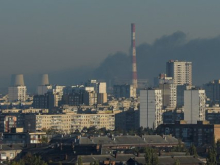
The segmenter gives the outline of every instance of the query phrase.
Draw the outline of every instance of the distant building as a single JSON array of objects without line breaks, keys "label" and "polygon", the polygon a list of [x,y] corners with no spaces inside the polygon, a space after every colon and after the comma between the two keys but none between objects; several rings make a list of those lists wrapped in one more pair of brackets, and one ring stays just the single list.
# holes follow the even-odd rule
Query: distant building
[{"label": "distant building", "polygon": [[162,122],[162,94],[161,90],[157,89],[150,89],[146,90],[141,90],[140,93],[140,125],[138,126],[145,128],[151,128],[156,129]]},{"label": "distant building", "polygon": [[107,93],[98,93],[97,96],[97,104],[100,104],[107,103]]},{"label": "distant building", "polygon": [[160,85],[158,84],[173,84],[173,78],[171,77],[167,77],[167,75],[163,73],[159,74],[159,76],[154,78],[154,86],[157,87]]},{"label": "distant building", "polygon": [[220,109],[219,104],[216,104],[211,107],[206,107],[205,115],[205,119],[211,123],[212,124],[220,124]]},{"label": "distant building", "polygon": [[20,101],[22,102],[26,101],[26,94],[27,90],[25,85],[24,84],[24,79],[22,74],[17,74],[19,75],[15,75],[15,77],[12,77],[12,82],[13,80],[12,84],[13,83],[11,87],[8,88],[8,97],[10,102],[16,101]]},{"label": "distant building", "polygon": [[135,130],[139,128],[139,110],[129,109],[130,110],[122,111],[120,112],[115,114],[115,126],[116,130],[124,130],[128,131],[131,130]]},{"label": "distant building", "polygon": [[177,121],[184,120],[184,114],[182,110],[181,109],[177,109],[175,110],[170,110],[163,112],[163,124],[168,124],[175,123]]},{"label": "distant building", "polygon": [[83,94],[83,103],[86,105],[96,105],[97,103],[97,93],[93,92],[95,91],[89,92],[85,91]]},{"label": "distant building", "polygon": [[167,62],[166,67],[166,75],[173,78],[173,83],[177,85],[182,85],[186,84],[188,85],[192,85],[192,62],[178,61],[171,60]]},{"label": "distant building", "polygon": [[134,86],[132,85],[124,84],[126,85],[114,85],[113,88],[114,92],[114,96],[117,98],[121,98],[123,97],[127,98],[136,97],[136,88],[132,87]]},{"label": "distant building", "polygon": [[52,85],[40,85],[39,87],[38,85],[37,92],[38,95],[43,95],[47,93],[47,92],[52,90]]},{"label": "distant building", "polygon": [[185,90],[184,93],[184,120],[188,122],[187,123],[191,124],[195,124],[198,122],[196,121],[201,121],[205,120],[205,115],[206,99],[205,90],[193,89],[191,90]]},{"label": "distant building", "polygon": [[33,100],[33,108],[47,109],[51,109],[50,110],[56,106],[54,94],[53,94],[49,92],[50,93],[47,93],[43,95],[34,95]]},{"label": "distant building", "polygon": [[220,104],[220,80],[215,80],[213,81],[203,85],[203,87],[206,92],[207,97],[209,98],[211,103],[214,104]]},{"label": "distant building", "polygon": [[10,132],[12,128],[18,127],[17,126],[17,117],[15,116],[5,116],[4,121],[4,131],[1,132]]}]

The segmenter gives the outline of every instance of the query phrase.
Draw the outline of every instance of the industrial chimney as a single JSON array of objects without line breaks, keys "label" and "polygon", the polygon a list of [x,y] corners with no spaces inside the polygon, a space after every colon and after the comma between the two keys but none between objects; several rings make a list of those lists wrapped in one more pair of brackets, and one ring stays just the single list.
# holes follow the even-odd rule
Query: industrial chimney
[{"label": "industrial chimney", "polygon": [[134,88],[137,88],[138,87],[137,82],[137,72],[136,57],[136,53],[135,38],[135,25],[133,22],[131,25],[131,47],[132,63],[132,86],[133,84]]},{"label": "industrial chimney", "polygon": [[47,85],[49,85],[49,81],[48,74],[43,74],[41,78],[41,84],[42,86]]},{"label": "industrial chimney", "polygon": [[[17,74],[16,76],[15,74],[14,81],[14,86],[24,86],[24,79],[23,74]],[[13,81],[13,78],[12,79]]]}]

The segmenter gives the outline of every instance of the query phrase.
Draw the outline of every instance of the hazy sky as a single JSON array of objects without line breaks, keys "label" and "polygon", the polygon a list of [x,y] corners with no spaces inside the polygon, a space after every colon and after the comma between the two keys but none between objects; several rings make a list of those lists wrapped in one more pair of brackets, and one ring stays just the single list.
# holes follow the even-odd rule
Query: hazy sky
[{"label": "hazy sky", "polygon": [[214,37],[220,34],[220,22],[219,20],[220,12],[219,8],[220,4],[219,0],[212,1],[202,0],[186,0],[182,1],[172,0],[156,0],[152,1],[142,0],[113,0],[109,1],[97,0],[47,0],[25,1],[21,0],[17,1],[5,0],[0,0],[0,76],[16,73],[32,74],[41,73],[46,73],[55,70],[60,70],[85,65],[97,66],[110,54],[120,51],[128,52],[130,44],[130,23],[136,23],[136,41],[138,45],[144,42],[151,43],[156,39],[164,35],[169,35],[176,31],[182,31],[187,34],[189,39],[196,38],[207,38]]}]

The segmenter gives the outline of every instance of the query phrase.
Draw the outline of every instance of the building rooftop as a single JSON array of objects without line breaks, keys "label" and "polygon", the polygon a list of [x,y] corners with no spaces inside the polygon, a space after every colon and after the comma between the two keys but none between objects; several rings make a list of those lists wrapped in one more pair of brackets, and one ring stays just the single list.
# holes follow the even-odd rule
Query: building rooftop
[{"label": "building rooftop", "polygon": [[150,144],[148,143],[156,144],[160,143],[158,144],[178,143],[178,140],[175,138],[169,135],[163,136],[164,137],[157,135],[145,135],[141,137],[139,136],[116,136],[110,137],[106,136],[100,137],[80,137],[79,142],[79,144],[83,145],[90,144],[104,144],[108,145],[113,144],[122,144],[120,145],[127,144]]}]

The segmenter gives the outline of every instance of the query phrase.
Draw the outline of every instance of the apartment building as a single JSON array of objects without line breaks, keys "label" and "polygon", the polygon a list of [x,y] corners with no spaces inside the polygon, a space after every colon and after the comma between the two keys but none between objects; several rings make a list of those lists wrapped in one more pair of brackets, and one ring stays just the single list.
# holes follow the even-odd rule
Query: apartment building
[{"label": "apartment building", "polygon": [[102,128],[106,128],[108,130],[114,130],[115,128],[115,115],[111,113],[109,114],[83,114],[67,113],[65,114],[52,114],[54,115],[48,114],[43,115],[31,114],[25,115],[25,131],[29,131],[33,132],[36,131],[40,131],[44,129],[54,129],[59,131],[68,133],[73,132],[78,129],[80,131],[85,127],[89,128],[90,127],[95,127],[98,129]]},{"label": "apartment building", "polygon": [[201,121],[205,120],[205,113],[206,101],[206,97],[205,90],[195,89],[191,89],[193,90],[185,90],[184,93],[184,120],[185,120],[190,124],[195,124],[198,122],[196,121]]},{"label": "apartment building", "polygon": [[157,133],[161,135],[171,135],[178,139],[182,139],[182,141],[187,145],[185,146],[189,146],[192,144],[199,146],[210,144],[211,146],[213,143],[214,137],[216,142],[220,137],[220,133],[219,135],[220,129],[220,125],[218,124],[209,124],[209,122],[207,121],[198,121],[197,123],[193,124],[189,124],[185,121],[176,121],[175,123],[171,124],[161,124],[157,129]]},{"label": "apartment building", "polygon": [[161,90],[157,89],[149,89],[145,90],[141,90],[140,93],[140,121],[139,119],[140,125],[138,126],[145,128],[151,128],[156,129],[162,122],[162,94]]},{"label": "apartment building", "polygon": [[177,85],[182,85],[186,84],[188,85],[192,85],[192,62],[180,61],[175,60],[171,60],[167,62],[166,67],[166,73],[168,77],[172,77],[173,79],[173,83]]}]

